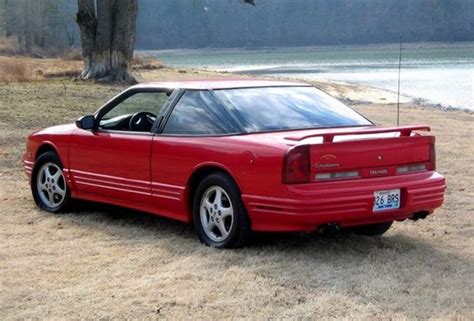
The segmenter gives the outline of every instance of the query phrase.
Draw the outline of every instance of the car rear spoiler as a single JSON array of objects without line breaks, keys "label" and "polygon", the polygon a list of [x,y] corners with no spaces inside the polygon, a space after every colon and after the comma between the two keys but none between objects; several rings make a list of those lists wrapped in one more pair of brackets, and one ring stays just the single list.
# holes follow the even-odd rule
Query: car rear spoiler
[{"label": "car rear spoiler", "polygon": [[335,136],[357,135],[364,134],[374,134],[395,132],[399,132],[401,136],[410,136],[413,131],[431,131],[430,127],[426,125],[419,125],[417,126],[401,126],[397,127],[375,128],[367,128],[354,130],[353,128],[344,130],[339,129],[333,130],[329,132],[310,134],[303,136],[286,137],[287,140],[300,141],[308,138],[317,137],[323,137],[323,143],[332,143]]}]

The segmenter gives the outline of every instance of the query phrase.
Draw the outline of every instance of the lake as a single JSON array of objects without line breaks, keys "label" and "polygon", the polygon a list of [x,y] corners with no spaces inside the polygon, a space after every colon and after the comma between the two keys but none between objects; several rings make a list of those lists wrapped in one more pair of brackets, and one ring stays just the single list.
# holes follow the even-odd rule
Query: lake
[{"label": "lake", "polygon": [[[376,46],[296,48],[242,50],[229,50],[219,49],[147,51],[170,67],[194,68],[269,76],[287,77],[305,80],[329,80],[369,86],[397,92],[399,45]],[[401,94],[413,98],[419,98],[427,102],[444,106],[474,110],[474,44],[407,44],[402,52]]]}]

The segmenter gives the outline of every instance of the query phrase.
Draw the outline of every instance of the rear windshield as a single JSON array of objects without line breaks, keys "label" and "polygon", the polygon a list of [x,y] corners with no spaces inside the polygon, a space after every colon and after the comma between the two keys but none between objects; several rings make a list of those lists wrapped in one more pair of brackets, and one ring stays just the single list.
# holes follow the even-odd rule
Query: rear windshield
[{"label": "rear windshield", "polygon": [[216,90],[215,94],[229,106],[231,111],[243,126],[246,132],[274,131],[313,128],[356,126],[373,125],[369,121],[331,96],[313,87],[265,87],[263,88],[253,88]]}]

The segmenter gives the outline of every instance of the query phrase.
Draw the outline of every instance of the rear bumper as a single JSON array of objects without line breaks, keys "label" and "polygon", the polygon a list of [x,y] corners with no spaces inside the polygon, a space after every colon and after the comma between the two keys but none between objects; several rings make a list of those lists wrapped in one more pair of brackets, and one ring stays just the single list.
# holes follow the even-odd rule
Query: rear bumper
[{"label": "rear bumper", "polygon": [[[256,231],[312,231],[322,224],[335,223],[343,227],[380,223],[395,220],[404,220],[413,216],[415,212],[426,211],[430,213],[443,204],[446,185],[444,177],[435,172],[425,172],[414,174],[346,181],[297,185],[288,185],[287,194],[281,197],[271,197],[251,195],[241,195],[252,222],[252,229]],[[401,189],[401,209],[373,212],[374,191],[393,189]]]}]

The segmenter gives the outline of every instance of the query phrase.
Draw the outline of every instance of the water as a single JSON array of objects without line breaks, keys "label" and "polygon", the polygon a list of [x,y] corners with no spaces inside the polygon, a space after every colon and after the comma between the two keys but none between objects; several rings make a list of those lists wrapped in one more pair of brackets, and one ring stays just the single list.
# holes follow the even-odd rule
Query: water
[{"label": "water", "polygon": [[[169,66],[176,67],[204,68],[213,70],[272,76],[296,78],[304,80],[330,80],[364,85],[393,91],[397,91],[398,63],[399,50],[397,46],[380,46],[378,47],[361,47],[293,48],[265,50],[195,50],[153,51],[152,54]],[[406,96],[422,99],[430,103],[451,107],[474,110],[474,44],[443,45],[409,45],[403,51],[403,61],[401,77],[401,93]]]}]

